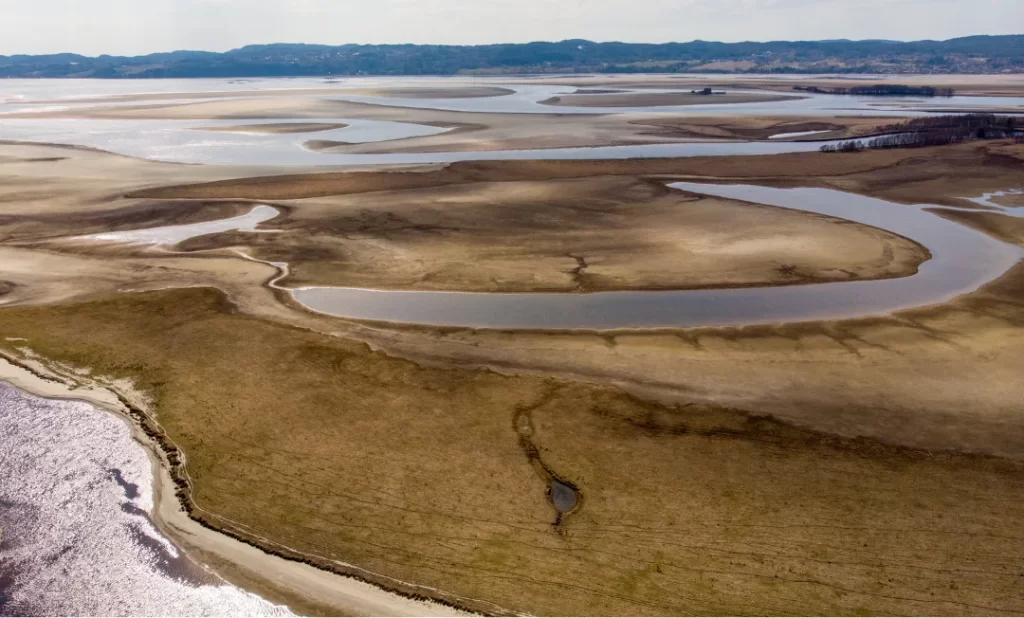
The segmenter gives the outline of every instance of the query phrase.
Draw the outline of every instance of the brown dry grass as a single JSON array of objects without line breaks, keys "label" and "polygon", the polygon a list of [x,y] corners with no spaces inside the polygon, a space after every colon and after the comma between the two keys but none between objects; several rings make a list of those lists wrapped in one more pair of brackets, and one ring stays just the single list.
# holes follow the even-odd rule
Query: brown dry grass
[{"label": "brown dry grass", "polygon": [[[555,380],[504,377],[485,371],[429,369],[371,352],[365,346],[242,316],[212,290],[193,289],[126,295],[86,304],[0,309],[0,336],[28,338],[26,345],[46,357],[133,379],[154,396],[158,419],[186,455],[199,517],[249,538],[255,533],[324,561],[339,560],[468,597],[484,598],[511,610],[551,614],[1018,614],[1024,610],[1018,557],[1024,552],[1024,465],[988,458],[924,453],[828,437],[706,405],[668,407],[642,402],[614,390]],[[557,526],[543,483],[524,455],[513,420],[524,412],[531,417],[534,442],[545,465],[582,489],[583,506]]]},{"label": "brown dry grass", "polygon": [[[13,294],[23,302],[54,278],[65,296],[146,285],[219,285],[237,305],[206,289],[123,295],[84,304],[0,309],[0,337],[27,337],[40,354],[134,379],[155,395],[158,417],[187,454],[199,505],[208,521],[301,550],[520,610],[541,613],[794,613],[978,614],[1021,613],[1022,453],[1020,422],[1024,266],[985,290],[944,306],[844,322],[649,333],[502,333],[361,327],[282,308],[257,286],[270,270],[228,258],[167,256],[113,260],[5,247],[4,269],[21,253]],[[1020,186],[1021,145],[989,144],[926,150],[705,160],[457,164],[440,171],[334,174],[237,180],[151,191],[155,197],[279,199],[379,191],[393,186],[471,188],[472,183],[539,181],[595,175],[693,177],[828,186],[900,199],[966,205],[955,197]],[[83,210],[78,226],[135,225],[162,220],[177,211],[161,207],[105,213],[140,201],[113,199],[125,186],[158,185],[179,174],[196,181],[226,172],[128,163],[101,178],[109,157],[59,185],[77,192],[64,198],[26,163],[11,163],[5,215],[53,215],[53,220],[31,219],[36,233],[54,229],[62,215]],[[514,419],[530,410],[534,444],[546,466],[583,490],[583,506],[556,529],[542,480],[524,456]],[[535,372],[568,373],[679,405],[651,404],[602,386],[451,368],[453,362]],[[866,439],[839,439],[757,418],[767,413],[828,432],[921,446],[1004,454],[1015,461],[899,449]],[[242,311],[346,336],[374,337],[381,346],[450,367],[433,370],[375,353],[352,341],[240,315]],[[232,205],[198,203],[185,216],[199,220]],[[61,175],[77,168],[48,162]]]}]

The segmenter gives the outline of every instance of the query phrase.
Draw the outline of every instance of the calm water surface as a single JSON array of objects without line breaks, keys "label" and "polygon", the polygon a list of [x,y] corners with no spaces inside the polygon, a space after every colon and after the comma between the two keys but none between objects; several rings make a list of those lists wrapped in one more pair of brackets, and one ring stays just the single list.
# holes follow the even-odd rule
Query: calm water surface
[{"label": "calm water surface", "polygon": [[828,215],[888,230],[922,244],[933,254],[913,276],[895,279],[771,287],[710,290],[604,292],[587,294],[561,293],[514,294],[375,290],[329,287],[310,287],[293,290],[295,299],[315,311],[350,318],[433,325],[507,329],[611,329],[719,326],[845,318],[879,314],[947,301],[997,278],[1024,256],[1024,250],[925,211],[923,207],[902,205],[833,190],[812,188],[780,189],[757,186],[672,183],[673,188]]}]

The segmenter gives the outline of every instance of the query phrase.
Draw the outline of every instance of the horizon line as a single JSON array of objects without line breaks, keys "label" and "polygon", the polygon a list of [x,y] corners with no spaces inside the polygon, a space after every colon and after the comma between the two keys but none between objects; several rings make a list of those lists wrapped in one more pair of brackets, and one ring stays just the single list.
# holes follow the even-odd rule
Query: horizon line
[{"label": "horizon line", "polygon": [[0,53],[0,57],[24,56],[29,57],[71,55],[87,58],[118,57],[130,58],[161,54],[191,52],[217,54],[225,54],[251,47],[292,46],[326,47],[331,48],[352,46],[367,47],[484,47],[508,45],[525,45],[581,42],[599,45],[612,44],[660,46],[665,45],[685,45],[697,43],[709,43],[727,45],[789,43],[886,43],[901,44],[924,43],[944,43],[962,39],[986,37],[996,38],[1021,37],[1024,33],[1016,34],[976,34],[953,37],[946,39],[915,39],[909,40],[878,38],[799,39],[747,40],[729,41],[702,39],[683,41],[673,40],[657,42],[634,42],[619,40],[606,40],[598,41],[582,38],[571,38],[555,40],[536,40],[517,42],[501,42],[465,44],[451,43],[320,43],[278,41],[266,43],[248,43],[244,45],[221,50],[190,48],[184,48],[133,54],[104,53],[91,55],[70,51],[39,53]]}]

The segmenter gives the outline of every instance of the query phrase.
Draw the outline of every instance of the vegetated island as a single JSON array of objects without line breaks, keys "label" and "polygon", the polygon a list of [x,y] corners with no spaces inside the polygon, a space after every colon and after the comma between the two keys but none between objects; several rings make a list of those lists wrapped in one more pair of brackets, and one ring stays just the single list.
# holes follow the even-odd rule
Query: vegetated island
[{"label": "vegetated island", "polygon": [[853,140],[837,144],[826,144],[821,147],[821,152],[856,152],[867,149],[912,148],[953,144],[978,140],[1014,138],[1019,142],[1024,142],[1024,124],[1014,116],[987,114],[959,114],[918,118],[881,127],[882,135],[868,140]]},{"label": "vegetated island", "polygon": [[952,97],[956,92],[951,88],[938,88],[930,86],[913,86],[897,84],[875,84],[867,86],[842,87],[827,89],[814,86],[793,86],[793,90],[818,94],[847,95],[874,96],[887,96]]}]

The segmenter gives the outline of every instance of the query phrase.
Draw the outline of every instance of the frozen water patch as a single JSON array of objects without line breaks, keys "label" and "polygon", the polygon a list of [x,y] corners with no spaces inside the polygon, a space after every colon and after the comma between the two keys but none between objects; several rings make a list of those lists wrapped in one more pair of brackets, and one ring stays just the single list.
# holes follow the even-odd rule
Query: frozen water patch
[{"label": "frozen water patch", "polygon": [[266,205],[258,205],[247,214],[231,218],[198,223],[101,233],[74,237],[73,240],[82,240],[144,245],[159,245],[172,246],[194,237],[231,231],[262,232],[270,232],[274,230],[256,230],[258,225],[277,216],[278,210]]},{"label": "frozen water patch", "polygon": [[149,517],[154,505],[152,464],[143,447],[133,439],[127,423],[85,402],[37,398],[0,382],[0,530],[0,615],[92,615],[269,616],[290,615],[287,610],[230,585],[187,557],[156,529]]}]

